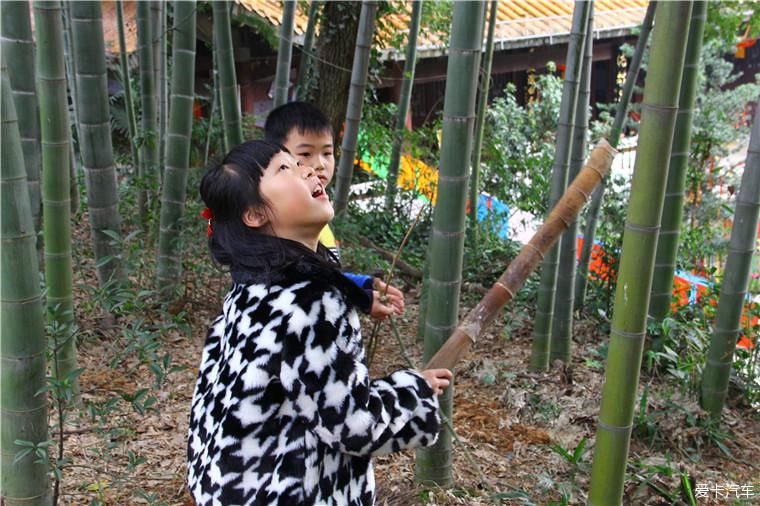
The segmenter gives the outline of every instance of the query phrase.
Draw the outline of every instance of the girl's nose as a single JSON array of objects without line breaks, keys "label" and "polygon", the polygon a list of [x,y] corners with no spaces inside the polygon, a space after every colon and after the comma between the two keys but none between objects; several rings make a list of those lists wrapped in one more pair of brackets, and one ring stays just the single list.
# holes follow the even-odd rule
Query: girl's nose
[{"label": "girl's nose", "polygon": [[310,166],[301,166],[302,173],[302,177],[305,179],[309,179],[308,178],[316,175],[315,172],[314,168]]}]

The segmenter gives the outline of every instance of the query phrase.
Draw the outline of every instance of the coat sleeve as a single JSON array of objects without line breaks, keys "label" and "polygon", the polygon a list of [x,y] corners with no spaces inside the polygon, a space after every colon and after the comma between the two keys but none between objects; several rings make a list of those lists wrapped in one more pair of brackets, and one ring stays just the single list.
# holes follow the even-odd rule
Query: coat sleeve
[{"label": "coat sleeve", "polygon": [[300,295],[307,295],[291,306],[292,310],[282,323],[285,336],[283,344],[280,379],[299,416],[303,418],[316,437],[332,448],[345,453],[361,456],[382,454],[403,449],[430,445],[435,442],[440,428],[437,398],[424,377],[414,370],[399,370],[382,379],[370,380],[365,362],[356,312],[347,308],[340,293],[335,290],[322,291],[311,288]]}]

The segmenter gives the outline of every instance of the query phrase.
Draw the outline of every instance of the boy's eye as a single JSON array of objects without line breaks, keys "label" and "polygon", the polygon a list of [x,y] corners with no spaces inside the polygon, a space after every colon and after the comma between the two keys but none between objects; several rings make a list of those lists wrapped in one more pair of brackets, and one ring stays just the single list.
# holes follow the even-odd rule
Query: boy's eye
[{"label": "boy's eye", "polygon": [[331,152],[326,152],[322,155],[328,157],[330,156],[333,156],[333,153]]},{"label": "boy's eye", "polygon": [[307,158],[311,156],[311,153],[306,152],[304,153],[298,153],[297,156],[301,158]]},{"label": "boy's eye", "polygon": [[287,165],[284,164],[279,167],[279,170],[288,170],[290,167]]}]

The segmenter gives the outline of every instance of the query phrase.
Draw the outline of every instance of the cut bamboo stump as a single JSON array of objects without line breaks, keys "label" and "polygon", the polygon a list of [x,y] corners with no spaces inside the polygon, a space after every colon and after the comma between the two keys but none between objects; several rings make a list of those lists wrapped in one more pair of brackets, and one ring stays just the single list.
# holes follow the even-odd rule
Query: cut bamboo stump
[{"label": "cut bamboo stump", "polygon": [[443,368],[451,369],[466,354],[470,347],[494,319],[499,310],[511,300],[548,251],[579,213],[596,187],[608,173],[617,152],[606,140],[602,139],[591,153],[585,165],[567,189],[543,224],[477,305],[467,315],[460,323],[454,332],[426,365],[424,369]]}]

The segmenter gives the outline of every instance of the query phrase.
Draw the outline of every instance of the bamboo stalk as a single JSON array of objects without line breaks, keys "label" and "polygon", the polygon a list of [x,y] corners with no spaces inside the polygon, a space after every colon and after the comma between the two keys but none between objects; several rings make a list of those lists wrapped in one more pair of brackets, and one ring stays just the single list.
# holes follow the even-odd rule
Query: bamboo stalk
[{"label": "bamboo stalk", "polygon": [[157,137],[157,114],[153,60],[154,56],[152,42],[153,36],[151,17],[151,4],[147,1],[140,1],[137,5],[138,45],[141,104],[141,129],[140,164],[138,172],[141,187],[138,193],[138,206],[141,225],[147,228],[149,202],[152,196],[152,191],[155,187],[156,173],[158,169],[159,155],[159,141]]},{"label": "bamboo stalk", "polygon": [[77,153],[73,139],[74,135],[78,141],[80,137],[79,112],[79,92],[76,82],[77,69],[74,59],[73,43],[70,24],[71,15],[70,11],[72,2],[61,0],[61,8],[64,36],[64,58],[70,99],[72,106],[69,110],[69,120],[72,127],[69,129],[70,155],[69,169],[70,173],[69,181],[70,185],[70,214],[76,214],[80,206],[80,200],[77,177],[81,163],[81,153]]},{"label": "bamboo stalk", "polygon": [[346,208],[348,202],[356,152],[356,148],[368,73],[370,52],[375,29],[378,4],[377,0],[363,0],[360,17],[352,70],[344,133],[341,146],[341,151],[337,174],[337,180],[334,195],[334,207],[336,216]]},{"label": "bamboo stalk", "polygon": [[296,84],[294,93],[296,100],[303,101],[304,97],[304,90],[308,76],[311,72],[312,62],[312,56],[314,40],[314,35],[318,17],[319,8],[321,4],[321,0],[311,0],[309,10],[307,28],[304,37]]},{"label": "bamboo stalk", "polygon": [[[70,193],[69,151],[70,147],[65,68],[63,49],[63,31],[60,1],[35,1],[34,8],[37,48],[36,60],[40,114],[43,174],[42,186],[44,250],[48,319],[58,327],[64,340],[53,368],[54,377],[62,380],[76,369],[76,347],[73,332],[73,314]],[[74,377],[73,386],[74,393],[78,396],[78,381]]]},{"label": "bamboo stalk", "polygon": [[700,58],[707,6],[706,1],[695,1],[693,5],[683,74],[679,96],[679,104],[668,172],[668,177],[660,229],[658,239],[652,288],[649,307],[649,316],[655,321],[661,322],[670,311],[680,229],[683,217],[684,194],[689,156],[694,107],[697,90]]},{"label": "bamboo stalk", "polygon": [[18,116],[18,125],[23,153],[32,215],[36,231],[40,228],[41,195],[40,190],[40,171],[41,167],[39,114],[35,84],[35,67],[29,63],[34,61],[34,48],[28,4],[23,2],[0,2],[0,33],[2,37],[2,57],[7,67],[15,70],[8,75],[14,103]]},{"label": "bamboo stalk", "polygon": [[[435,354],[456,325],[460,294],[465,228],[468,170],[471,154],[479,69],[482,46],[483,22],[486,2],[455,1],[454,5],[444,102],[443,129],[436,203],[434,211],[430,245],[428,289],[428,303],[425,318],[424,347],[423,356],[426,360]],[[442,429],[434,446],[416,450],[415,479],[423,483],[433,483],[439,486],[448,486],[453,482],[452,471],[453,464],[451,434]],[[445,418],[450,419],[453,411],[453,382],[439,398],[439,410]]]},{"label": "bamboo stalk", "polygon": [[452,368],[465,355],[469,348],[482,334],[503,306],[510,301],[531,273],[581,209],[595,188],[606,175],[617,152],[605,140],[601,140],[589,157],[585,165],[557,203],[543,224],[477,305],[471,310],[436,354],[430,359],[425,368]]},{"label": "bamboo stalk", "polygon": [[212,2],[213,12],[213,26],[214,48],[216,55],[216,62],[219,78],[219,90],[223,122],[224,136],[224,147],[227,152],[243,142],[243,137],[240,106],[238,100],[238,93],[230,23],[229,0]]},{"label": "bamboo stalk", "polygon": [[[557,359],[569,363],[571,356],[571,337],[573,325],[573,311],[576,258],[576,239],[578,227],[578,221],[576,216],[562,236],[561,241],[553,319],[551,330],[550,363]],[[591,73],[593,50],[593,5],[592,3],[587,29],[579,96],[576,111],[574,115],[573,142],[569,171],[569,180],[574,179],[583,165],[587,150],[587,134],[589,113]]]},{"label": "bamboo stalk", "polygon": [[[17,454],[24,449],[15,442],[21,440],[40,445],[48,440],[48,395],[37,393],[46,385],[46,360],[47,340],[45,335],[43,309],[35,242],[36,233],[31,210],[23,153],[4,51],[1,73],[2,77],[0,107],[2,126],[0,130],[0,202],[2,206],[2,226],[0,230],[0,240],[3,245],[0,296],[0,358],[3,363],[0,402],[0,464],[3,476],[0,482],[0,495],[4,504],[11,506],[21,505],[46,506],[51,502],[48,467],[32,452],[16,461]],[[16,11],[14,20],[20,24],[24,15],[28,18],[28,4],[23,3],[24,13]],[[6,2],[2,2],[3,25],[10,20]],[[9,33],[3,29],[3,38]]]},{"label": "bamboo stalk", "polygon": [[80,145],[87,192],[87,202],[98,280],[101,287],[111,286],[115,289],[127,278],[121,266],[121,253],[114,242],[113,235],[121,237],[121,221],[118,208],[118,194],[112,144],[107,78],[101,8],[100,1],[77,1],[70,6],[74,56],[77,72],[77,88],[88,99],[80,102]]},{"label": "bamboo stalk", "polygon": [[[576,0],[574,9],[571,34],[566,61],[566,71],[563,87],[555,150],[548,209],[551,210],[562,195],[566,187],[572,140],[573,116],[577,106],[581,61],[584,53],[585,37],[585,30],[587,26],[591,2]],[[547,369],[549,364],[551,328],[552,324],[558,263],[559,251],[558,246],[551,248],[543,260],[539,287],[530,364],[531,370],[542,371]]]},{"label": "bamboo stalk", "polygon": [[136,141],[137,130],[133,100],[132,95],[128,56],[126,49],[125,31],[123,15],[123,0],[116,0],[116,7],[120,52],[120,62],[124,91],[125,109],[127,114],[127,118],[130,146],[130,151],[132,156],[133,168],[137,170],[139,163],[139,159]]},{"label": "bamboo stalk", "polygon": [[639,140],[617,281],[607,363],[592,470],[589,504],[611,506],[622,502],[625,474],[646,326],[646,318],[653,271],[658,229],[661,216],[680,85],[673,77],[682,75],[691,9],[691,2],[663,2],[658,4],[657,15],[644,94]]},{"label": "bamboo stalk", "polygon": [[397,192],[398,175],[403,145],[404,135],[406,128],[406,122],[409,110],[415,73],[417,42],[424,0],[413,3],[404,66],[402,83],[397,111],[392,150],[386,179],[385,202],[386,212],[392,212]]},{"label": "bamboo stalk", "polygon": [[719,420],[726,398],[734,353],[741,323],[742,312],[746,298],[757,234],[760,209],[760,113],[755,112],[749,146],[740,191],[737,197],[734,218],[715,322],[701,384],[701,406],[710,412],[712,417]]},{"label": "bamboo stalk", "polygon": [[274,92],[273,109],[288,102],[288,93],[290,82],[290,71],[292,56],[292,47],[293,31],[296,7],[296,0],[284,0],[283,5],[283,15],[281,21],[279,43],[277,58],[277,63],[274,87]]},{"label": "bamboo stalk", "polygon": [[167,143],[166,164],[161,200],[160,227],[157,273],[157,286],[164,300],[171,300],[176,293],[181,274],[181,254],[179,247],[180,220],[183,214],[186,195],[186,182],[189,169],[195,78],[196,26],[195,2],[177,0],[174,9],[172,76],[170,119]]},{"label": "bamboo stalk", "polygon": [[489,90],[494,49],[494,39],[498,5],[498,0],[492,0],[491,5],[484,59],[482,63],[482,69],[476,121],[470,185],[469,241],[473,249],[477,251],[479,238],[478,213],[478,208],[480,192],[480,170],[483,138]]},{"label": "bamboo stalk", "polygon": [[[628,108],[653,23],[657,1],[650,1],[640,31],[639,37],[628,69],[620,100],[617,105],[614,121],[610,132],[609,141],[612,146],[617,148],[621,134],[627,121],[628,113]],[[584,306],[586,289],[588,278],[588,271],[598,218],[604,194],[605,182],[602,182],[593,195],[588,209],[584,231],[584,239],[576,274],[575,293],[575,310]]]}]

